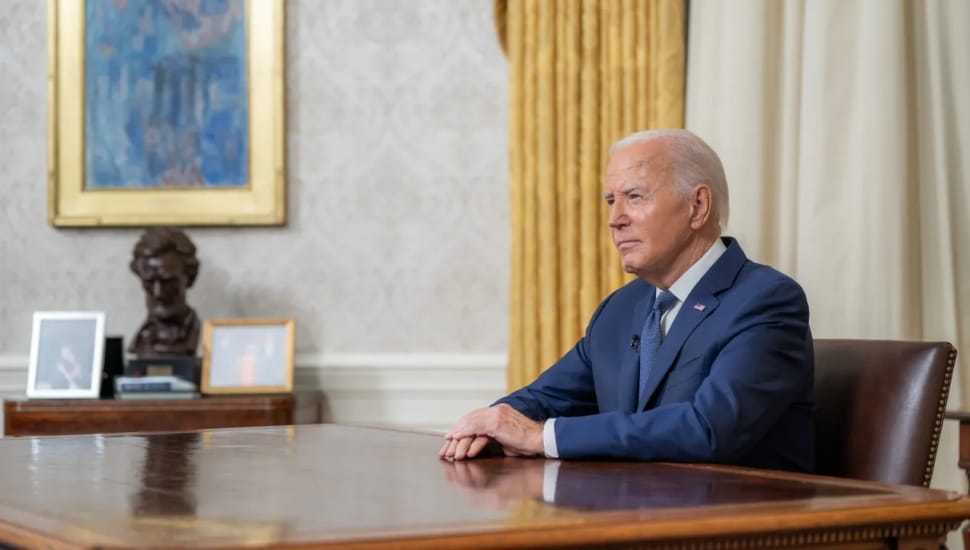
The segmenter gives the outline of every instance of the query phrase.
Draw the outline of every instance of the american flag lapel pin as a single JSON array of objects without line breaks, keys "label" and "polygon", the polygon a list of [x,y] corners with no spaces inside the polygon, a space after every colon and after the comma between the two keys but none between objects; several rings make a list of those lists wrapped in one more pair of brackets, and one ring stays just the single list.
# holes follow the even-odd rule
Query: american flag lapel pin
[{"label": "american flag lapel pin", "polygon": [[701,312],[705,310],[706,306],[700,303],[698,303],[693,306],[694,310],[701,311]]}]

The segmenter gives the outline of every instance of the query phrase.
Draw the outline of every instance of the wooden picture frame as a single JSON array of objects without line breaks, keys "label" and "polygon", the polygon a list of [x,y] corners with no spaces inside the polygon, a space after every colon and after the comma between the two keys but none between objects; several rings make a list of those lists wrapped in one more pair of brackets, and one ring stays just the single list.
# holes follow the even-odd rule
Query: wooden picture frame
[{"label": "wooden picture frame", "polygon": [[100,396],[103,366],[105,313],[98,311],[34,311],[27,386],[26,393],[29,398],[86,398],[95,399]]},{"label": "wooden picture frame", "polygon": [[203,329],[203,365],[200,391],[205,394],[292,393],[293,383],[295,339],[295,320],[282,318],[242,318],[206,320]]},{"label": "wooden picture frame", "polygon": [[[228,32],[223,24],[181,26],[182,14],[170,14],[173,9],[198,10],[197,4],[125,3],[77,0],[48,0],[48,219],[53,226],[248,225],[281,225],[285,223],[285,175],[284,0],[227,0],[233,26]],[[108,14],[103,12],[139,9],[154,15]],[[232,55],[212,55],[212,48],[229,51]],[[199,20],[215,15],[195,12]],[[85,30],[91,20],[90,37]]]}]

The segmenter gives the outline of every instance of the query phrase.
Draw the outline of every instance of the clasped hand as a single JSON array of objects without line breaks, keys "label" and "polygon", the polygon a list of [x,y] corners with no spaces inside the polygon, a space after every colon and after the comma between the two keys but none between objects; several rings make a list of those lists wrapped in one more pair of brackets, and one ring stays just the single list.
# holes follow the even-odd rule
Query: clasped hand
[{"label": "clasped hand", "polygon": [[503,454],[507,456],[528,456],[543,455],[543,424],[532,420],[505,403],[494,406],[475,410],[461,418],[453,429],[446,436],[446,441],[439,452],[439,457],[460,460],[488,454]]}]

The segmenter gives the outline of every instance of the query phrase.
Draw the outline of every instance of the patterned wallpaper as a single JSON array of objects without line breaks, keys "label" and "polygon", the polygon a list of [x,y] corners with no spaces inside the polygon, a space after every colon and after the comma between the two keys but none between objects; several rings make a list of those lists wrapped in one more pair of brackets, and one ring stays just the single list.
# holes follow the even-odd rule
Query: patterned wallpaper
[{"label": "patterned wallpaper", "polygon": [[[290,316],[297,319],[300,352],[502,352],[506,349],[509,246],[507,182],[507,67],[493,31],[491,0],[294,0],[287,2],[289,223],[285,228],[194,228],[187,231],[198,247],[202,268],[188,300],[203,318],[234,316]],[[28,354],[32,311],[47,309],[98,309],[106,311],[108,332],[130,339],[145,313],[140,285],[126,267],[138,229],[55,229],[46,222],[46,3],[35,0],[4,0],[0,5],[0,325],[0,354]]]}]

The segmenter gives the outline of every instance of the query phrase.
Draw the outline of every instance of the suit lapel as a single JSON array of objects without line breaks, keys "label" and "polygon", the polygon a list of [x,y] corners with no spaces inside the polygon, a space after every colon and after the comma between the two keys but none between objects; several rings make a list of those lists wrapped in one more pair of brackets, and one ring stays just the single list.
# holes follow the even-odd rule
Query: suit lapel
[{"label": "suit lapel", "polygon": [[[723,238],[728,248],[701,279],[681,306],[676,318],[658,350],[644,389],[644,397],[641,402],[649,403],[661,382],[672,367],[686,340],[699,324],[713,312],[720,303],[715,295],[731,286],[742,266],[748,260],[734,238]],[[650,304],[654,301],[651,295]],[[637,407],[634,401],[633,408]]]},{"label": "suit lapel", "polygon": [[[626,412],[634,412],[636,408],[639,383],[639,345],[636,349],[632,346],[622,354],[622,360],[619,374],[618,387],[619,394],[618,401],[620,410]],[[648,313],[655,299],[655,290],[653,286],[647,286],[647,290],[637,303],[635,308],[630,331],[631,337],[639,338]]]}]

